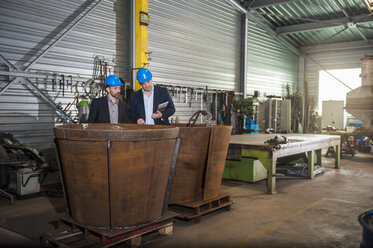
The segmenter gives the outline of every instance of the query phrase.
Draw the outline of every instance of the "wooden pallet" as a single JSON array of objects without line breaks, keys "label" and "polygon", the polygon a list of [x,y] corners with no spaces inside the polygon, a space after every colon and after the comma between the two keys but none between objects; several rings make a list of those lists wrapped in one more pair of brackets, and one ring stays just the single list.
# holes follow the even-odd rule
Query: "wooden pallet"
[{"label": "wooden pallet", "polygon": [[82,226],[66,214],[62,214],[58,216],[57,228],[47,233],[44,233],[41,238],[41,247],[109,247],[114,245],[123,244],[129,247],[134,247],[143,244],[151,239],[157,238],[161,235],[171,235],[173,231],[173,222],[175,217],[180,214],[169,211],[158,220],[152,223],[146,224],[140,227],[123,230],[113,230],[113,231]]},{"label": "wooden pallet", "polygon": [[176,212],[180,214],[175,218],[186,220],[191,220],[195,222],[199,222],[201,216],[210,212],[223,208],[230,211],[232,202],[230,199],[231,193],[221,192],[217,195],[219,196],[210,200],[199,200],[178,204],[174,204],[169,206],[169,210]]}]

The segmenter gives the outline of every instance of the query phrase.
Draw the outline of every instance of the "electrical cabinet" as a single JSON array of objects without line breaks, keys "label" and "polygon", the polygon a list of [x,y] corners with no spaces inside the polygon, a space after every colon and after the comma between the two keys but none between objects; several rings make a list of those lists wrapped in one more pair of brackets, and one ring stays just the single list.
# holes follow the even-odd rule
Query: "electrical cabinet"
[{"label": "electrical cabinet", "polygon": [[322,101],[322,119],[321,124],[323,129],[324,128],[329,125],[334,127],[337,128],[343,129],[344,127],[344,101],[328,100],[330,101]]}]

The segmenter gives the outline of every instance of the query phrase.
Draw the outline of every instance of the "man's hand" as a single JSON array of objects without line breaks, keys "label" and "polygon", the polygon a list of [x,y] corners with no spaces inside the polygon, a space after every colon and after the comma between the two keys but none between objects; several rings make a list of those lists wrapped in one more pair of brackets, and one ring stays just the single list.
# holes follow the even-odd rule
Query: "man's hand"
[{"label": "man's hand", "polygon": [[144,119],[140,118],[138,119],[137,120],[137,124],[145,124],[145,123]]},{"label": "man's hand", "polygon": [[154,113],[153,113],[151,117],[154,119],[157,119],[162,118],[162,113],[158,110]]}]

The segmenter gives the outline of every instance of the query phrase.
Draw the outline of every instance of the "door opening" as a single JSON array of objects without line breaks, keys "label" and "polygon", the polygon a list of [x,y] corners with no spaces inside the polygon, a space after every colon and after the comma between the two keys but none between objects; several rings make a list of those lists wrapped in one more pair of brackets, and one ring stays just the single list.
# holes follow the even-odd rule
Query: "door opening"
[{"label": "door opening", "polygon": [[[322,118],[322,128],[326,128],[326,125],[331,125],[342,129],[346,127],[346,124],[351,123],[358,122],[358,120],[349,114],[344,110],[346,99],[346,94],[357,87],[361,86],[361,79],[360,75],[361,71],[361,68],[350,68],[352,69],[347,69],[329,70],[325,71],[323,70],[319,71],[319,78],[318,111]],[[341,108],[341,102],[339,101],[343,101],[343,108]],[[345,83],[348,87],[342,84]],[[336,80],[337,77],[340,81]],[[332,74],[333,76],[329,75]],[[343,83],[339,82],[342,81]],[[347,88],[350,87],[351,89]]]}]

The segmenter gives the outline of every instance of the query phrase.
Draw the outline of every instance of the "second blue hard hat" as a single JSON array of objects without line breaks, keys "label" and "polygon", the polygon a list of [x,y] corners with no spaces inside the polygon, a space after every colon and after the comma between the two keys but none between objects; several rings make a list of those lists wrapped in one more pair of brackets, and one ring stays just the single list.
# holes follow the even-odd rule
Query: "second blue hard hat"
[{"label": "second blue hard hat", "polygon": [[111,75],[107,77],[105,81],[105,85],[110,86],[121,86],[123,85],[120,79],[115,75]]},{"label": "second blue hard hat", "polygon": [[152,74],[148,69],[144,68],[140,68],[137,73],[137,77],[136,77],[138,81],[140,84],[148,81],[152,79]]}]

